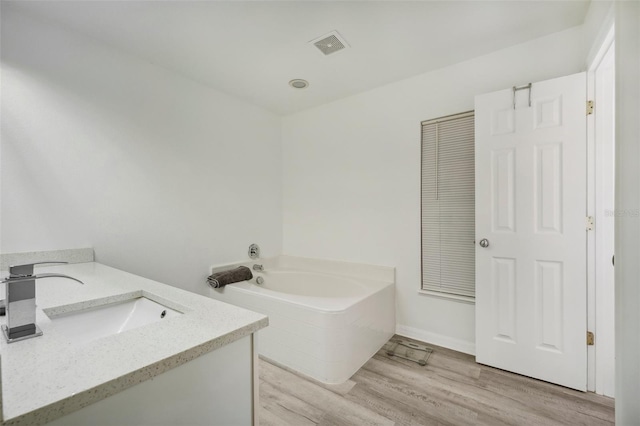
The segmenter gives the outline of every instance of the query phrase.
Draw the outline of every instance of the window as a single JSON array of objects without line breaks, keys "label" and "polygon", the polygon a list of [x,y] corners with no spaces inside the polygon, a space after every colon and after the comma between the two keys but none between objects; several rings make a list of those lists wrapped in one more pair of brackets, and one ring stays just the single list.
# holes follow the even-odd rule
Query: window
[{"label": "window", "polygon": [[475,217],[474,112],[459,114],[422,122],[422,195],[421,199],[422,241],[422,290],[428,293],[471,301],[475,296]]}]

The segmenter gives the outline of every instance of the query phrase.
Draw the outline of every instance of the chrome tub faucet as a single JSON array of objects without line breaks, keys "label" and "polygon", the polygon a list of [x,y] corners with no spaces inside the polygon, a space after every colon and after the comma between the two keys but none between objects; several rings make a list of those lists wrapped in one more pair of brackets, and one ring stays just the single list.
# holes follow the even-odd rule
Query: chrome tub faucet
[{"label": "chrome tub faucet", "polygon": [[254,264],[252,268],[254,271],[263,272],[264,270],[264,268],[262,264]]},{"label": "chrome tub faucet", "polygon": [[45,278],[67,278],[85,284],[81,281],[68,275],[53,273],[45,273],[34,275],[34,265],[43,264],[65,264],[69,262],[38,262],[22,265],[10,266],[9,271],[9,276],[4,278],[1,282],[6,284],[6,299],[5,297],[6,308],[7,324],[2,326],[2,330],[6,339],[10,343],[21,340],[42,335],[42,332],[36,324],[35,280]]}]

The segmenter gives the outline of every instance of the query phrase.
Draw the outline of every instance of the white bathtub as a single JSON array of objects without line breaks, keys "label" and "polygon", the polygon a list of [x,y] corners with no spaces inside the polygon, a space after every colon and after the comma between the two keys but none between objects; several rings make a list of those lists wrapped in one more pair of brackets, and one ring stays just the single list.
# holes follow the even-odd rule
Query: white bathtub
[{"label": "white bathtub", "polygon": [[[390,268],[283,256],[263,262],[266,271],[254,273],[254,280],[229,285],[219,290],[211,289],[210,294],[214,298],[261,313],[269,316],[269,327],[260,331],[258,352],[264,357],[325,383],[341,383],[347,380],[374,354],[391,338],[395,330],[395,303],[394,270]],[[257,275],[265,278],[262,285],[255,284]],[[250,268],[254,262],[246,262]]]}]

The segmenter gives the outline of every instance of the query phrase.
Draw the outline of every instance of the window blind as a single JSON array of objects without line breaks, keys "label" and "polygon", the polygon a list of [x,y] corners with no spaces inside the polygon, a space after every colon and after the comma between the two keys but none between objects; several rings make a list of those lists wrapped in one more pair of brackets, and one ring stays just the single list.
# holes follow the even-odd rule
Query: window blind
[{"label": "window blind", "polygon": [[422,290],[461,296],[475,297],[475,216],[474,112],[460,114],[422,122],[422,194],[421,198],[422,220]]}]

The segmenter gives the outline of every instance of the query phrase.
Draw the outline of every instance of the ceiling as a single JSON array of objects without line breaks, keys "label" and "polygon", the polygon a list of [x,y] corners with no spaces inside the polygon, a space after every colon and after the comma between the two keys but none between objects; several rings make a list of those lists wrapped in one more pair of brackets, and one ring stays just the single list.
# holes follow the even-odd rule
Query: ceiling
[{"label": "ceiling", "polygon": [[[589,4],[589,0],[553,1],[297,1],[53,1],[2,2],[30,14],[50,19],[78,32],[220,90],[284,115],[315,106],[575,26],[583,23]],[[326,57],[308,42],[336,29],[351,46],[347,49]],[[307,79],[311,86],[302,90],[294,90],[287,83],[294,78]]]}]

